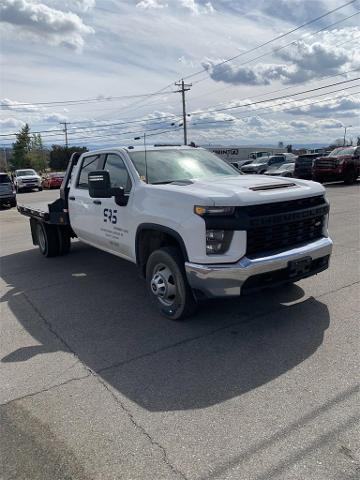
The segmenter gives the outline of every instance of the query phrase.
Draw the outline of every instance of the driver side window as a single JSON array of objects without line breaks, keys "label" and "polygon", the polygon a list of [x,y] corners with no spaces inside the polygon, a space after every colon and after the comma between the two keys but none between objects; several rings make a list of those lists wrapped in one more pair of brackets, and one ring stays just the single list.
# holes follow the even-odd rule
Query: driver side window
[{"label": "driver side window", "polygon": [[125,189],[125,193],[129,193],[132,187],[131,180],[125,164],[121,157],[115,154],[107,154],[106,161],[103,169],[108,171],[110,175],[111,187],[121,187]]}]

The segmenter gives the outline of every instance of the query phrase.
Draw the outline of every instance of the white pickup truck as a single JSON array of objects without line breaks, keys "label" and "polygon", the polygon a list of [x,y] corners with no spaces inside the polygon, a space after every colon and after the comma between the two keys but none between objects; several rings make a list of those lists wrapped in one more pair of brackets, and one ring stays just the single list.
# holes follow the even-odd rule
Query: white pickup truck
[{"label": "white pickup truck", "polygon": [[137,147],[114,148],[72,155],[60,192],[60,198],[41,208],[18,204],[19,213],[29,216],[33,242],[47,258],[69,252],[71,238],[76,238],[88,244],[137,264],[141,275],[145,278],[150,296],[163,314],[169,318],[179,320],[192,314],[200,300],[206,298],[236,296],[262,288],[296,281],[318,273],[328,268],[332,245],[327,229],[329,207],[323,186],[315,182],[277,177],[246,176],[211,152],[200,148],[154,146],[146,149]]},{"label": "white pickup truck", "polygon": [[24,190],[31,190],[35,188],[41,191],[42,189],[41,177],[38,175],[34,169],[28,169],[24,168],[24,169],[15,170],[13,179],[17,194]]}]

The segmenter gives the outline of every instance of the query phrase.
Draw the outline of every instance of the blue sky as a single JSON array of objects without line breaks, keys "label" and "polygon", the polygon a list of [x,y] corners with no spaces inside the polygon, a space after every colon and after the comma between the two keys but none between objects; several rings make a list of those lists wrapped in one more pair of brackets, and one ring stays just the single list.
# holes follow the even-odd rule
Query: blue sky
[{"label": "blue sky", "polygon": [[[42,135],[46,143],[62,143],[63,135],[58,130],[60,121],[69,121],[69,143],[94,146],[129,143],[133,136],[147,130],[149,134],[167,130],[171,131],[151,138],[155,141],[181,141],[180,115],[181,111],[181,95],[175,92],[174,82],[195,72],[203,72],[190,78],[193,85],[187,96],[189,116],[189,139],[199,143],[243,144],[270,143],[327,143],[343,136],[344,126],[350,125],[349,136],[360,136],[360,80],[292,97],[292,94],[360,77],[360,6],[359,0],[308,26],[251,53],[247,51],[308,21],[344,4],[346,0],[211,0],[3,0],[0,4],[3,64],[1,76],[1,101],[0,122],[2,133],[16,132],[25,121],[30,123],[32,130],[55,130]],[[35,103],[97,98],[101,100],[78,104],[37,105]],[[113,98],[158,92],[162,95],[136,98]],[[290,96],[283,100],[263,102],[282,95]],[[235,55],[234,61],[221,63]]]}]

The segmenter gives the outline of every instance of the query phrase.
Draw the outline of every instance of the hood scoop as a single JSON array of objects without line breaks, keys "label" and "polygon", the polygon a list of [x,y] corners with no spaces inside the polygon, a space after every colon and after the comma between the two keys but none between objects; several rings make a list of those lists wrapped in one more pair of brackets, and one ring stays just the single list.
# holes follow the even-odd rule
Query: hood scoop
[{"label": "hood scoop", "polygon": [[194,183],[190,180],[181,180],[179,181],[175,181],[171,182],[171,185],[175,185],[182,186],[192,185]]},{"label": "hood scoop", "polygon": [[281,184],[272,184],[262,185],[251,187],[249,187],[250,190],[255,191],[262,191],[276,189],[285,188],[289,188],[296,187],[296,184],[294,183],[285,183]]}]

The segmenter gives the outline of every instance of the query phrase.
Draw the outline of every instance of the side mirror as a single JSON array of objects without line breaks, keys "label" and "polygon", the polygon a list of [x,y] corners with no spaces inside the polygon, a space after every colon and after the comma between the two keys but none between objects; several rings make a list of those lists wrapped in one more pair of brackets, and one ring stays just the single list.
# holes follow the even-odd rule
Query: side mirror
[{"label": "side mirror", "polygon": [[88,174],[88,178],[89,194],[91,198],[108,198],[115,197],[115,201],[119,206],[123,206],[127,205],[128,198],[125,194],[124,188],[120,187],[111,187],[111,184],[109,172],[105,170],[100,170],[96,171],[93,171]]},{"label": "side mirror", "polygon": [[111,187],[109,172],[101,170],[98,171],[93,171],[88,174],[88,178],[89,194],[91,198],[112,198]]}]

